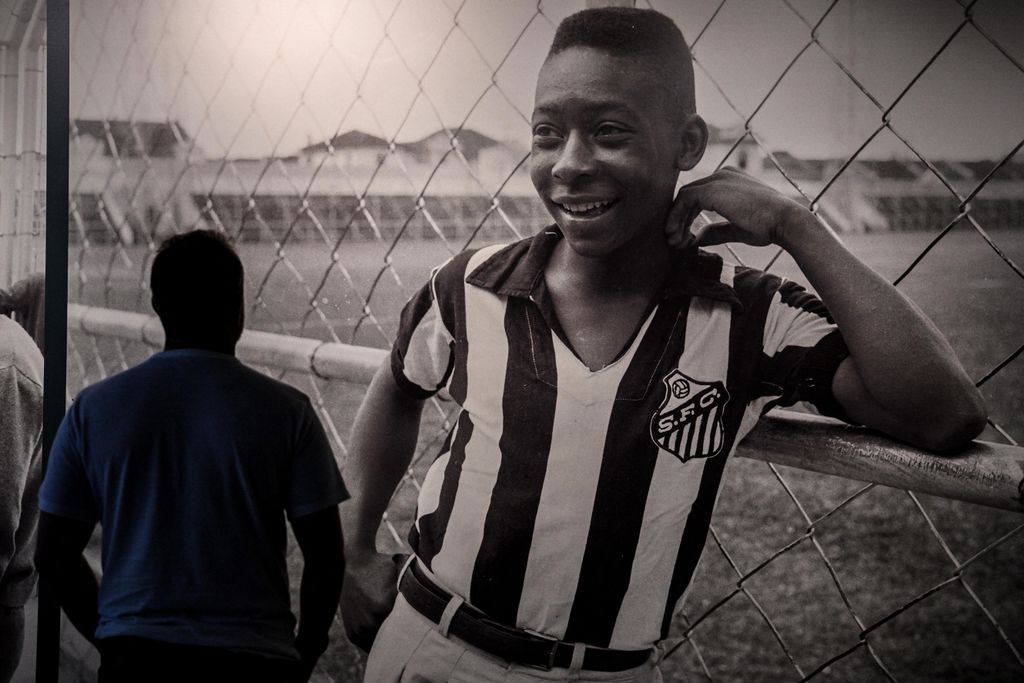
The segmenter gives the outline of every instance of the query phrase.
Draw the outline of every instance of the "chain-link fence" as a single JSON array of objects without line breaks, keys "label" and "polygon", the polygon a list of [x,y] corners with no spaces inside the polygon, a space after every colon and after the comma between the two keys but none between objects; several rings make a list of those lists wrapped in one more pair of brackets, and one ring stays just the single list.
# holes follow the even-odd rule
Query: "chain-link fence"
[{"label": "chain-link fence", "polygon": [[[525,173],[533,81],[557,22],[583,3],[426,0],[278,2],[80,0],[72,3],[71,300],[82,305],[71,339],[69,392],[129,366],[150,354],[159,338],[137,318],[95,309],[148,313],[147,266],[161,237],[202,226],[221,230],[236,242],[247,268],[248,326],[288,338],[260,365],[311,394],[340,458],[364,387],[320,365],[319,352],[338,343],[387,349],[396,331],[399,308],[433,267],[458,250],[530,235],[547,221]],[[987,398],[992,418],[985,439],[1014,445],[1024,432],[1021,372],[1024,233],[1024,125],[1013,112],[1024,110],[1024,14],[1016,3],[993,0],[921,3],[710,0],[649,5],[674,17],[694,49],[699,108],[712,126],[708,153],[695,175],[732,164],[808,204],[849,246],[919,304],[946,334]],[[1024,579],[1018,570],[1023,520],[1016,514],[740,458],[730,465],[700,571],[676,620],[664,667],[667,680],[912,679],[956,678],[1017,681],[1024,672]],[[380,544],[399,546],[410,524],[419,480],[452,423],[452,403],[431,401],[415,461],[394,499]],[[338,630],[317,674],[337,681],[357,677],[361,661]],[[737,248],[723,252],[734,260],[800,278],[790,258],[774,250]],[[69,642],[65,669],[87,678],[91,654]]]}]

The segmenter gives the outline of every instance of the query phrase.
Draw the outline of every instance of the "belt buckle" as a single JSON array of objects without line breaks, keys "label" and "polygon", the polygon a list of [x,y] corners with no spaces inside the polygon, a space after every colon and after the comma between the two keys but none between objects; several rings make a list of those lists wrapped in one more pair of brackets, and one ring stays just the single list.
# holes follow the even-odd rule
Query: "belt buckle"
[{"label": "belt buckle", "polygon": [[555,668],[555,661],[557,650],[559,644],[559,640],[552,640],[546,664],[527,664],[527,667],[538,670],[548,672]]}]

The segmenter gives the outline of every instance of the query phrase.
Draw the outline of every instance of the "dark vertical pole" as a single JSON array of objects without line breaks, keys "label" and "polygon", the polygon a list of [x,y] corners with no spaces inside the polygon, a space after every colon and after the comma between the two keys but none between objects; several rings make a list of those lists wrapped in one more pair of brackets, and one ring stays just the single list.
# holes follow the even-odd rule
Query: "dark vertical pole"
[{"label": "dark vertical pole", "polygon": [[[69,0],[47,0],[47,99],[45,251],[45,317],[43,463],[44,472],[56,431],[65,411],[67,340],[68,236],[69,72]],[[45,581],[40,584],[37,642],[36,679],[37,683],[57,683],[59,671],[60,611],[54,594]]]}]

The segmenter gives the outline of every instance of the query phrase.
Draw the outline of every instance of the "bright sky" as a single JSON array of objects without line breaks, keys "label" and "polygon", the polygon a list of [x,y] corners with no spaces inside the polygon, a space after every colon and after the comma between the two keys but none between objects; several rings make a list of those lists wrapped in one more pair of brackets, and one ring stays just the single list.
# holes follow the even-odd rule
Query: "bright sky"
[{"label": "bright sky", "polygon": [[[499,139],[527,144],[535,78],[558,20],[583,6],[579,1],[545,1],[538,16],[534,0],[152,0],[140,3],[109,0],[72,0],[72,112],[74,116],[180,121],[209,156],[255,156],[294,153],[304,145],[353,128],[401,141],[417,139],[445,125],[465,125]],[[832,0],[652,0],[649,4],[673,17],[696,52],[698,107],[708,121],[723,128],[753,117],[749,125],[770,147],[809,157],[850,155],[882,123],[882,113],[834,63],[828,51],[890,112],[892,127],[928,158],[994,158],[1003,156],[1024,138],[1024,71],[1013,63],[1024,64],[1024,1],[980,0],[973,7],[974,22],[1009,54],[1005,57],[971,24],[960,29],[965,9],[955,0],[842,0],[822,19]],[[907,156],[909,151],[885,130],[863,153],[869,157]],[[955,37],[896,104],[897,98],[954,33]],[[817,44],[811,44],[811,29],[817,22]]]}]

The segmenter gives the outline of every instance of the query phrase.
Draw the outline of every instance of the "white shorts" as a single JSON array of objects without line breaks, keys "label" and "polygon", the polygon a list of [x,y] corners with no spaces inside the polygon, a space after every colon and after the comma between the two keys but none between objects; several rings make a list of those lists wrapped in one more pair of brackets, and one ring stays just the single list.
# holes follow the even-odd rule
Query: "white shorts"
[{"label": "white shorts", "polygon": [[592,681],[596,683],[661,683],[662,677],[654,656],[640,667],[623,671],[607,672],[558,668],[547,671],[508,662],[483,651],[454,636],[443,634],[439,626],[419,613],[399,594],[394,608],[377,635],[367,661],[364,680],[368,683],[510,683],[537,681]]}]

